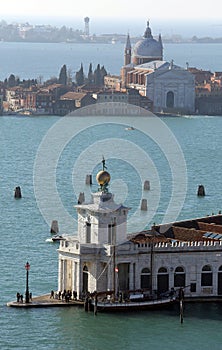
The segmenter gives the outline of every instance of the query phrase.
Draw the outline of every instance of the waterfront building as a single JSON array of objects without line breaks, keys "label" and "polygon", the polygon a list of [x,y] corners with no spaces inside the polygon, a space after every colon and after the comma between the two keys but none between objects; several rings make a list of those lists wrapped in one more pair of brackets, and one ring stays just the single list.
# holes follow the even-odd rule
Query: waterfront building
[{"label": "waterfront building", "polygon": [[195,77],[195,83],[196,89],[195,87],[196,92],[195,107],[196,111],[201,114],[216,115],[221,115],[222,111],[222,72],[216,72],[212,73],[208,71],[199,70],[195,68],[189,68],[189,69]]},{"label": "waterfront building", "polygon": [[107,90],[103,91],[100,91],[96,93],[93,93],[93,96],[97,103],[114,102],[119,102],[126,103],[128,102],[128,98],[127,94],[119,91]]},{"label": "waterfront building", "polygon": [[173,112],[194,114],[195,108],[195,80],[193,75],[187,70],[175,65],[173,61],[169,62],[163,61],[153,61],[135,67],[127,73],[127,87],[138,89],[142,95],[150,98],[153,102],[153,108],[154,112],[164,112],[169,113]]},{"label": "waterfront building", "polygon": [[17,86],[13,87],[6,89],[5,95],[6,97],[6,103],[5,105],[6,107],[7,105],[6,110],[11,111],[16,111],[20,110],[23,106],[24,105],[23,90],[21,87]]},{"label": "waterfront building", "polygon": [[85,296],[87,292],[96,292],[109,291],[115,293],[122,292],[126,293],[130,290],[145,290],[158,295],[173,289],[184,288],[185,296],[194,297],[214,297],[222,294],[222,214],[161,225],[154,225],[148,230],[131,234],[127,234],[127,217],[129,208],[121,204],[115,204],[114,195],[110,193],[108,187],[111,175],[104,169],[98,173],[97,178],[99,188],[98,192],[92,194],[92,199],[90,203],[84,203],[76,206],[78,214],[78,235],[66,237],[61,241],[58,251],[59,258],[58,291],[69,290],[76,291],[79,298]]},{"label": "waterfront building", "polygon": [[91,93],[81,92],[77,92],[69,91],[63,95],[58,99],[56,101],[54,105],[54,113],[60,115],[65,115],[79,108],[85,107],[86,105],[90,105],[94,103],[95,103],[95,99],[91,96]]},{"label": "waterfront building", "polygon": [[124,65],[121,70],[122,89],[131,88],[139,90],[140,94],[149,98],[153,103],[153,112],[176,113],[194,113],[195,109],[195,80],[193,75],[188,70],[178,66],[173,61],[167,62],[163,60],[163,48],[161,36],[160,34],[158,40],[154,40],[148,21],[144,37],[136,43],[133,49],[131,58],[131,47],[129,35],[128,34],[124,54]]}]

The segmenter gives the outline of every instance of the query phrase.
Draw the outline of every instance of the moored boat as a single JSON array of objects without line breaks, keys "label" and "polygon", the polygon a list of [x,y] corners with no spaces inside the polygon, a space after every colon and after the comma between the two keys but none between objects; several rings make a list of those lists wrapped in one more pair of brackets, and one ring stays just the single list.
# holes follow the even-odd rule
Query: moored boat
[{"label": "moored boat", "polygon": [[65,238],[61,235],[54,235],[50,238],[48,238],[47,237],[46,242],[55,242],[63,240],[65,240]]},{"label": "moored boat", "polygon": [[168,293],[168,295],[164,295],[159,297],[147,297],[143,294],[132,294],[128,297],[130,298],[122,299],[121,294],[118,300],[114,300],[108,296],[102,299],[101,297],[101,293],[99,293],[99,297],[97,294],[93,294],[92,297],[87,299],[88,304],[89,302],[89,307],[91,311],[111,312],[118,311],[134,311],[149,310],[160,309],[171,306],[175,303],[177,299],[175,294]]}]

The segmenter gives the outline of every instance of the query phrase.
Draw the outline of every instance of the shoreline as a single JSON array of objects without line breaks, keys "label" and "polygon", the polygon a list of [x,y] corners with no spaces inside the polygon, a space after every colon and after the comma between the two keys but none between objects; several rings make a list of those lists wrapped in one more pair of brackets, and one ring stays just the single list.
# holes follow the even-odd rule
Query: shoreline
[{"label": "shoreline", "polygon": [[8,307],[27,308],[33,308],[52,307],[59,307],[78,306],[84,306],[84,301],[76,300],[72,300],[72,299],[68,302],[65,301],[61,299],[50,298],[50,294],[46,294],[42,295],[33,297],[31,301],[29,303],[13,301],[5,303]]},{"label": "shoreline", "polygon": [[[46,294],[44,295],[36,296],[31,299],[33,300],[28,303],[23,302],[23,303],[15,301],[7,302],[6,306],[10,307],[21,308],[33,308],[54,307],[84,307],[85,302],[80,300],[72,300],[72,299],[68,302],[64,301],[60,299],[54,299],[50,298],[50,294]],[[221,303],[222,301],[222,296],[207,296],[205,297],[185,297],[184,299],[184,303]]]}]

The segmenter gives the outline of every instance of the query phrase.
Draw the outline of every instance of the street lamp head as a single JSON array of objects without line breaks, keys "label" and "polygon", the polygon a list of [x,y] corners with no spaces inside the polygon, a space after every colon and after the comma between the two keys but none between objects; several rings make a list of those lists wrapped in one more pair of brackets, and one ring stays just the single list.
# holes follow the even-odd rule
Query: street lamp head
[{"label": "street lamp head", "polygon": [[26,271],[29,271],[30,269],[30,265],[28,261],[25,266]]}]

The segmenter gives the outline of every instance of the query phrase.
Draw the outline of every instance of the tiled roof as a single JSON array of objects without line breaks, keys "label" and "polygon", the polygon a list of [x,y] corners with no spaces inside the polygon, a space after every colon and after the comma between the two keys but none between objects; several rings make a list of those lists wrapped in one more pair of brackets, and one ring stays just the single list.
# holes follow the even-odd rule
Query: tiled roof
[{"label": "tiled roof", "polygon": [[133,242],[137,243],[154,242],[152,243],[175,241],[187,242],[208,241],[218,241],[222,240],[222,214],[209,216],[182,221],[174,222],[168,224],[156,225],[149,230],[136,233],[128,238]]},{"label": "tiled roof", "polygon": [[61,96],[60,99],[63,100],[80,100],[87,95],[85,94],[87,93],[71,92],[67,92],[67,93]]}]

